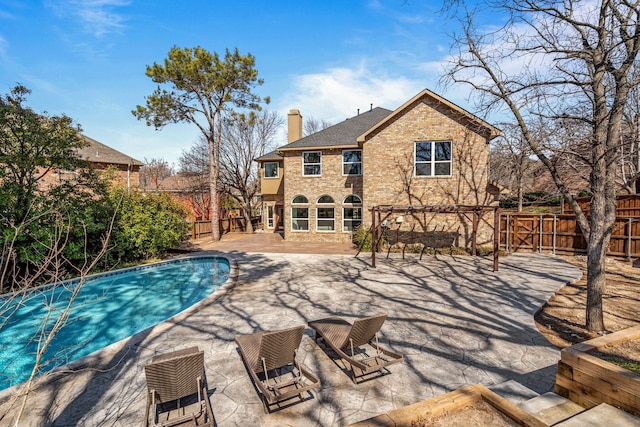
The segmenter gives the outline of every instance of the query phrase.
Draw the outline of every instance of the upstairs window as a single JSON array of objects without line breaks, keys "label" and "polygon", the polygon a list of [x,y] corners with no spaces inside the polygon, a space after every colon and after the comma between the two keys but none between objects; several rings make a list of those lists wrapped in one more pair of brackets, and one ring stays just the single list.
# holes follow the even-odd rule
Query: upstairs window
[{"label": "upstairs window", "polygon": [[452,141],[430,141],[426,142],[415,142],[415,176],[450,176],[452,168]]},{"label": "upstairs window", "polygon": [[345,150],[342,152],[343,170],[343,175],[362,175],[362,150]]},{"label": "upstairs window", "polygon": [[303,176],[321,176],[321,163],[322,153],[319,151],[315,151],[311,152],[303,152]]},{"label": "upstairs window", "polygon": [[279,166],[278,162],[265,162],[264,165],[264,177],[267,178],[278,178],[279,176]]}]

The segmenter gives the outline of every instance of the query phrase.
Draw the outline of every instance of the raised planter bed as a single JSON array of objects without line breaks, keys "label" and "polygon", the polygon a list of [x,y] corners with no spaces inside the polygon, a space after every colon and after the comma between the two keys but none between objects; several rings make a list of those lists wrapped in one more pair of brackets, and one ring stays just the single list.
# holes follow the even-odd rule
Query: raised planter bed
[{"label": "raised planter bed", "polygon": [[640,325],[580,343],[562,350],[556,377],[555,392],[586,408],[590,408],[602,403],[606,403],[634,414],[640,416],[640,375],[602,359],[593,354],[602,350],[608,345],[612,345],[631,340],[640,339]]},{"label": "raised planter bed", "polygon": [[[475,385],[462,388],[438,397],[426,400],[347,426],[348,427],[420,427],[433,425],[431,421],[437,419],[438,425],[447,425],[447,418],[451,419],[452,425],[460,425],[459,420],[464,420],[466,425],[476,425],[542,427],[546,427],[546,425],[528,413],[481,385]],[[479,423],[474,423],[474,417]]]}]

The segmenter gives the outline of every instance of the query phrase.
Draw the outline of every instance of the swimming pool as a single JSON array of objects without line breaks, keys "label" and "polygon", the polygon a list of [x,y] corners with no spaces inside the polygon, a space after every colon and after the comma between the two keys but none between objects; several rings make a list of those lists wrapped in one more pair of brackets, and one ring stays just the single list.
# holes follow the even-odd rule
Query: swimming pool
[{"label": "swimming pool", "polygon": [[[220,257],[208,256],[181,259],[90,276],[80,288],[71,306],[70,314],[64,325],[51,341],[44,355],[39,372],[44,373],[56,367],[64,365],[155,325],[184,310],[206,297],[225,283],[229,276],[230,269],[229,260]],[[45,319],[49,317],[44,331],[50,331],[62,311],[67,305],[78,281],[63,284],[47,285],[26,293],[0,298],[0,391],[27,380],[35,363],[39,339]]]}]

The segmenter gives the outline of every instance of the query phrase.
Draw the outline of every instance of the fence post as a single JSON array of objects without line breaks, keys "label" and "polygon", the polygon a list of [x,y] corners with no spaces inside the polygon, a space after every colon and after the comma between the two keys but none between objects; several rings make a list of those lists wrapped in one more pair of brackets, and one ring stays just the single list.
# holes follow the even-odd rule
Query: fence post
[{"label": "fence post", "polygon": [[506,215],[505,234],[505,248],[507,253],[511,252],[510,251],[509,249],[510,229],[510,223],[509,218],[510,220],[510,215],[508,214]]},{"label": "fence post", "polygon": [[554,256],[556,253],[556,246],[557,226],[557,215],[554,214],[553,217],[553,238],[552,236],[553,244],[552,242],[553,246],[552,252]]},{"label": "fence post", "polygon": [[542,234],[543,222],[543,216],[544,215],[540,214],[538,220],[538,238],[539,236],[538,243],[538,253],[542,253],[543,233]]},{"label": "fence post", "polygon": [[632,231],[632,219],[628,217],[627,222],[627,260],[630,261],[632,253],[631,254],[632,235],[631,237]]}]

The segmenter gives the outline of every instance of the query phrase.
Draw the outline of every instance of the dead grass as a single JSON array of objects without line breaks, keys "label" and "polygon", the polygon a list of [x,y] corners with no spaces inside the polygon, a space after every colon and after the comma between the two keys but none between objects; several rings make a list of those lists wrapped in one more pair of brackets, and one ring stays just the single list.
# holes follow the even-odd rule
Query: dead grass
[{"label": "dead grass", "polygon": [[[563,286],[545,305],[535,317],[536,324],[541,333],[555,346],[562,348],[593,338],[597,335],[585,329],[586,289],[586,264],[585,257],[562,257],[567,261],[582,269],[583,275],[577,282]],[[608,332],[613,332],[637,325],[640,321],[640,267],[634,267],[632,264],[620,261],[611,260],[606,264],[607,287],[603,300],[605,326]]]}]

